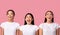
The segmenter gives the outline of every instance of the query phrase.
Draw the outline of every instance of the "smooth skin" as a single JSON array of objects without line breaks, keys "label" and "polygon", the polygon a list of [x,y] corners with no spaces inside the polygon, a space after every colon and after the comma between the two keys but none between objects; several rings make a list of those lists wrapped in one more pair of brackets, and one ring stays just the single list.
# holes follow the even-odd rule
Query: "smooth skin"
[{"label": "smooth skin", "polygon": [[0,26],[0,35],[4,35],[3,32],[4,32],[2,28]]}]

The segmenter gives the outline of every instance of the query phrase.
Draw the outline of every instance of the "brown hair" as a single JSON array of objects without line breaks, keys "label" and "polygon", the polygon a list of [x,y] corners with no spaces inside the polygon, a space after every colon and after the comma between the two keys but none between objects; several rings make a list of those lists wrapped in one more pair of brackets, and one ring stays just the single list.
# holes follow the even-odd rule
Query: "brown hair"
[{"label": "brown hair", "polygon": [[7,12],[7,14],[8,16],[8,12],[11,11],[12,11],[14,16],[15,16],[15,14],[14,10],[9,9]]},{"label": "brown hair", "polygon": [[[51,13],[53,17],[51,21],[54,22],[54,16],[53,12],[48,10],[45,14],[45,17],[47,13],[50,12]],[[45,18],[44,22],[47,22],[47,19]]]}]

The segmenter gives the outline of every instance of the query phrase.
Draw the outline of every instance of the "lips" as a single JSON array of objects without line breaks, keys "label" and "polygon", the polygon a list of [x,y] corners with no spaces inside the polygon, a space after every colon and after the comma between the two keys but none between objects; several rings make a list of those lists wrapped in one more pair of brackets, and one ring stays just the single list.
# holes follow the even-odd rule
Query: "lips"
[{"label": "lips", "polygon": [[13,17],[8,17],[11,18]]},{"label": "lips", "polygon": [[29,22],[30,22],[30,20],[26,20]]},{"label": "lips", "polygon": [[51,17],[47,18],[50,19],[51,19]]}]

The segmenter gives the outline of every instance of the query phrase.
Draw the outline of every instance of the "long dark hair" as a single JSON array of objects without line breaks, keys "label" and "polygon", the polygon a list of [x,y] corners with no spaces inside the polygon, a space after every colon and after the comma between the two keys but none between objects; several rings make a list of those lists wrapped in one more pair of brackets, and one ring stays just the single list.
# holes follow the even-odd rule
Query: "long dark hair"
[{"label": "long dark hair", "polygon": [[[33,19],[31,23],[33,26],[34,24],[34,18],[32,14],[31,13],[27,13],[25,16],[25,20],[27,15],[31,15],[32,19]],[[24,25],[28,24],[27,23],[24,19]]]},{"label": "long dark hair", "polygon": [[[54,15],[52,11],[48,11],[45,13],[45,17],[48,12],[50,12],[51,13],[53,17],[51,21],[52,21],[53,24],[54,20]],[[48,22],[47,21],[47,19],[45,18],[44,23]]]}]

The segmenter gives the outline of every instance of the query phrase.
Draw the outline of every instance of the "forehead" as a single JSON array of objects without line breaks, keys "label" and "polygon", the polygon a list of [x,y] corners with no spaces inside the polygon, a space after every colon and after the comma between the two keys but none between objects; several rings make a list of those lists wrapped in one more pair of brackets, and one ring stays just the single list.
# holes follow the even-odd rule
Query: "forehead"
[{"label": "forehead", "polygon": [[27,17],[33,17],[29,14],[27,15],[25,16]]},{"label": "forehead", "polygon": [[14,13],[12,11],[8,11],[8,13]]},{"label": "forehead", "polygon": [[53,14],[51,12],[47,12],[46,14]]}]

